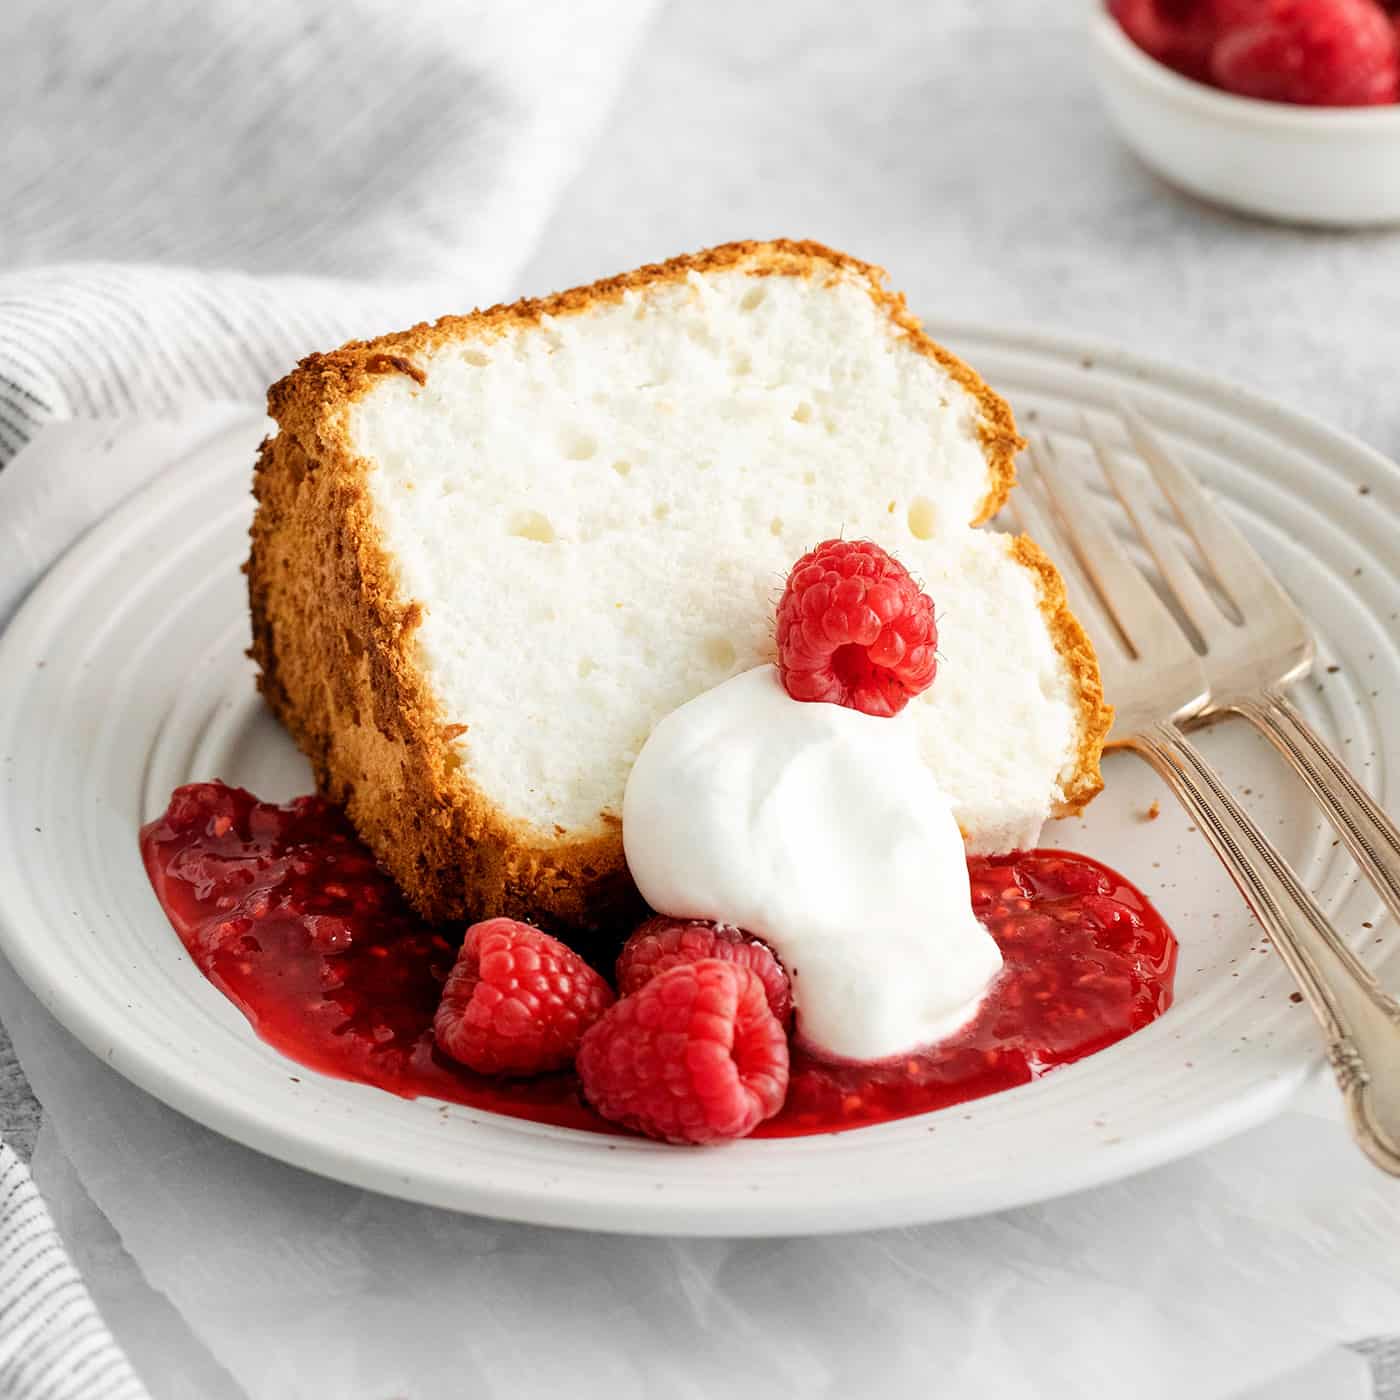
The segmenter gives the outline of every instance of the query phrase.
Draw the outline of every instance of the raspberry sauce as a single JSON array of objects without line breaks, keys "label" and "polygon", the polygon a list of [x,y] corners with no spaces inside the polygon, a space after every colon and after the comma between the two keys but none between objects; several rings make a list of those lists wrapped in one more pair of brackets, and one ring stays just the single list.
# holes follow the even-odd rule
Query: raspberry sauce
[{"label": "raspberry sauce", "polygon": [[[260,1036],[292,1060],[328,1075],[367,1083],[406,1097],[430,1096],[512,1116],[590,1131],[619,1132],[585,1105],[571,1071],[523,1080],[496,1080],[474,1074],[438,1053],[432,1039],[432,1019],[463,931],[430,927],[414,915],[335,806],[311,796],[277,807],[220,782],[180,787],[165,814],[141,831],[142,855],[155,892],[185,947],[206,977],[238,1006]],[[754,1135],[768,1137],[837,1131],[945,1107],[1020,1084],[1113,1043],[1159,1016],[1170,1005],[1177,941],[1144,896],[1122,877],[1084,856],[1044,850],[970,861],[974,910],[1000,945],[1006,964],[975,1019],[957,1035],[924,1052],[878,1065],[833,1066],[794,1048],[787,1105]]]}]

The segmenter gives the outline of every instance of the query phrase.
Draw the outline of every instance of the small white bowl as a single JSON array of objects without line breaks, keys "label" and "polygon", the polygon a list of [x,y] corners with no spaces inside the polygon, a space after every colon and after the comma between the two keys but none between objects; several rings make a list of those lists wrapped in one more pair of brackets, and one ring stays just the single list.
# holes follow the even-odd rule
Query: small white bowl
[{"label": "small white bowl", "polygon": [[1090,19],[1096,70],[1102,96],[1124,140],[1147,165],[1169,181],[1205,199],[1248,213],[1286,222],[1342,228],[1400,223],[1400,105],[1357,108],[1312,108],[1238,97],[1187,79],[1142,52],[1098,4]]}]

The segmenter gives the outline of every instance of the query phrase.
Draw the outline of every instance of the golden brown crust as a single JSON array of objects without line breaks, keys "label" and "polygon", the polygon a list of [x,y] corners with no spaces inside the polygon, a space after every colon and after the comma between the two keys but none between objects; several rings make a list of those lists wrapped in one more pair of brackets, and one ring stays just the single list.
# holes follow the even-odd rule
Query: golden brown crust
[{"label": "golden brown crust", "polygon": [[403,603],[373,526],[368,493],[355,460],[324,451],[318,462],[286,428],[262,446],[255,473],[256,514],[248,570],[253,643],[263,695],[312,763],[320,791],[343,805],[356,829],[384,863],[418,911],[435,922],[492,912],[528,917],[576,930],[600,927],[612,913],[627,920],[640,909],[615,833],[568,843],[546,843],[487,801],[465,775],[452,741],[464,727],[443,717],[414,664],[411,641],[423,614],[419,603]]},{"label": "golden brown crust", "polygon": [[1041,610],[1050,634],[1070,674],[1077,696],[1080,728],[1079,746],[1071,776],[1062,784],[1062,799],[1055,809],[1055,816],[1073,815],[1102,790],[1101,756],[1113,719],[1113,709],[1105,700],[1096,654],[1084,628],[1069,607],[1064,582],[1052,561],[1032,538],[1022,535],[1011,538],[1008,548],[1013,558],[1036,576]]},{"label": "golden brown crust", "polygon": [[[421,358],[445,343],[496,338],[513,328],[571,314],[689,274],[738,267],[754,275],[855,275],[918,351],[936,360],[977,402],[990,485],[974,524],[994,515],[1015,483],[1014,456],[1022,445],[1009,408],[972,370],[926,335],[899,295],[884,288],[884,271],[814,243],[778,240],[728,244],[543,298],[498,306],[310,356],[269,391],[268,406],[280,433],[263,444],[254,478],[258,505],[248,569],[254,656],[265,698],[311,761],[321,790],[344,805],[356,828],[424,916],[435,921],[504,913],[572,930],[601,929],[634,916],[640,903],[627,874],[617,816],[606,812],[592,831],[543,833],[516,821],[483,796],[465,769],[453,740],[462,730],[457,716],[443,714],[413,661],[413,639],[422,608],[403,599],[392,564],[379,545],[365,479],[369,464],[353,453],[347,428],[349,408],[385,373],[426,382]],[[1065,608],[1057,574],[1039,552],[1022,560],[1041,577],[1042,602],[1086,701],[1086,734],[1075,779],[1066,789],[1066,810],[1074,810],[1098,790],[1097,669],[1082,630]]]}]

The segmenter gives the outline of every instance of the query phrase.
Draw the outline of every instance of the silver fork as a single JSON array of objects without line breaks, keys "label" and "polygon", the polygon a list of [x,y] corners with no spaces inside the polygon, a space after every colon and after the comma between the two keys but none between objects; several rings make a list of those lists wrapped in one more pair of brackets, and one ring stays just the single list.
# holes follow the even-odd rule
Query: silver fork
[{"label": "silver fork", "polygon": [[1190,641],[1082,491],[1072,496],[1045,441],[1035,439],[1012,507],[1029,533],[1053,549],[1077,613],[1091,634],[1103,673],[1105,690],[1117,708],[1109,744],[1137,752],[1164,778],[1202,831],[1260,921],[1320,1022],[1354,1136],[1374,1164],[1400,1176],[1400,1010],[1353,954],[1279,852],[1235,800],[1224,782],[1182,731],[1179,724],[1204,712],[1211,702],[1206,673]]},{"label": "silver fork", "polygon": [[1400,917],[1400,831],[1293,706],[1282,688],[1311,669],[1314,645],[1308,623],[1259,556],[1189,472],[1173,460],[1141,415],[1122,403],[1118,410],[1135,447],[1221,588],[1241,615],[1237,624],[1216,603],[1169,534],[1155,527],[1125,477],[1118,454],[1087,417],[1084,424],[1108,482],[1128,513],[1165,582],[1206,645],[1203,662],[1212,697],[1208,712],[1234,712],[1248,719],[1264,733],[1303,780],[1397,921]]}]

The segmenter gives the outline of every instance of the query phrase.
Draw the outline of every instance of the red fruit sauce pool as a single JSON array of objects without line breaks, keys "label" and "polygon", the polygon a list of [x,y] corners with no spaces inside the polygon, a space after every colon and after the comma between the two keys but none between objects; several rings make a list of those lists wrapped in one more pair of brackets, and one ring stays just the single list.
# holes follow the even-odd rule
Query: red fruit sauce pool
[{"label": "red fruit sauce pool", "polygon": [[[409,1097],[428,1096],[541,1122],[600,1132],[621,1132],[589,1109],[571,1072],[505,1082],[476,1075],[436,1052],[431,1026],[444,979],[454,962],[463,930],[431,927],[415,916],[336,807],[312,796],[277,807],[219,782],[178,788],[165,815],[142,829],[142,854],[155,892],[191,957],[213,984],[237,1005],[263,1039],[303,1066]],[[1177,941],[1144,896],[1124,878],[1085,856],[1039,850],[969,861],[974,910],[1001,947],[1006,964],[974,1021],[949,1040],[918,1054],[873,1066],[831,1065],[794,1049],[787,1105],[754,1136],[772,1137],[844,1130],[937,1109],[1010,1088],[1113,1043],[1156,1018],[1170,1005]]]}]

